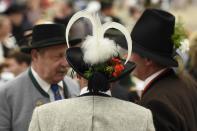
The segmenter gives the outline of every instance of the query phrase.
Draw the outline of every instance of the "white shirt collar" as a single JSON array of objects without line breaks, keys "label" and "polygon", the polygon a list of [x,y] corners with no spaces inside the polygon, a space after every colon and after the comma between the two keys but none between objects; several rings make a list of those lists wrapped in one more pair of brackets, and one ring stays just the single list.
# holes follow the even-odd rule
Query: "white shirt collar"
[{"label": "white shirt collar", "polygon": [[[81,95],[85,94],[89,92],[87,87],[85,87],[81,89],[80,95]],[[105,94],[106,94],[110,96],[111,96],[111,91],[109,90],[106,92],[99,92]]]},{"label": "white shirt collar", "polygon": [[144,84],[144,88],[154,79],[158,76],[167,69],[165,68],[163,69],[162,69],[153,74],[147,78],[145,79]]},{"label": "white shirt collar", "polygon": [[0,42],[0,63],[3,63],[5,58],[4,59],[4,54],[3,45],[1,44],[4,44]]},{"label": "white shirt collar", "polygon": [[[35,70],[31,67],[31,70],[34,77],[40,86],[45,92],[49,93],[49,92],[51,85],[52,84],[50,84],[41,78]],[[61,80],[58,84],[61,88],[59,88],[63,90],[63,83]]]}]

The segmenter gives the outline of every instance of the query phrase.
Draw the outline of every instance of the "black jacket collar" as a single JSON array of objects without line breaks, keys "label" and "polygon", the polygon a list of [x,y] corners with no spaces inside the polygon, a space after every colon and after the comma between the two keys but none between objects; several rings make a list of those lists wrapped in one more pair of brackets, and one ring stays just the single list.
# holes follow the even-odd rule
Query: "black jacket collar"
[{"label": "black jacket collar", "polygon": [[99,96],[108,97],[112,97],[109,95],[104,93],[96,92],[90,92],[83,94],[78,97],[89,96]]}]

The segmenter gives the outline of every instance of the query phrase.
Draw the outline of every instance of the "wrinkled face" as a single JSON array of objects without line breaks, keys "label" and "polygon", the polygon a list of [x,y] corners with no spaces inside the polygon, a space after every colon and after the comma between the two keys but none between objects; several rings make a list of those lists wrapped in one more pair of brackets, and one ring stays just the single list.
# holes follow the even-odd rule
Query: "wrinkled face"
[{"label": "wrinkled face", "polygon": [[34,68],[41,78],[45,80],[46,81],[51,84],[53,83],[57,83],[63,79],[67,71],[68,66],[69,67],[65,57],[65,53],[67,48],[66,49],[66,44],[62,45],[61,45],[44,48],[39,50],[40,51],[34,50],[32,50],[32,61],[33,59],[32,65],[36,68]]},{"label": "wrinkled face", "polygon": [[139,55],[135,53],[132,53],[131,58],[130,60],[136,64],[136,68],[133,70],[132,74],[138,78],[142,80],[144,80],[146,75],[146,62],[145,58],[144,58]]}]

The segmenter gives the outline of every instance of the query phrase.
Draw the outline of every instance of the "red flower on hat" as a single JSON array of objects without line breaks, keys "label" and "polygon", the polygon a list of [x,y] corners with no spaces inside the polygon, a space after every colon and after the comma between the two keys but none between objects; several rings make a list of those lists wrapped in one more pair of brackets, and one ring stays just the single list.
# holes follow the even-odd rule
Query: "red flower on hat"
[{"label": "red flower on hat", "polygon": [[121,63],[120,59],[116,58],[112,58],[112,62],[116,64],[120,64]]},{"label": "red flower on hat", "polygon": [[[111,77],[116,77],[120,76],[120,75],[125,68],[123,64],[122,63],[121,59],[118,57],[113,57],[115,58],[111,58],[111,60],[110,60],[104,64],[99,64],[101,65],[94,66],[94,71],[99,71],[104,73],[110,76],[110,77],[113,76]],[[89,70],[85,72],[86,77],[89,78],[92,74],[93,70],[91,69],[89,69]]]},{"label": "red flower on hat", "polygon": [[114,72],[112,74],[113,77],[118,77],[125,68],[122,64],[120,59],[118,58],[112,58],[112,63],[114,63],[113,69],[114,67]]}]

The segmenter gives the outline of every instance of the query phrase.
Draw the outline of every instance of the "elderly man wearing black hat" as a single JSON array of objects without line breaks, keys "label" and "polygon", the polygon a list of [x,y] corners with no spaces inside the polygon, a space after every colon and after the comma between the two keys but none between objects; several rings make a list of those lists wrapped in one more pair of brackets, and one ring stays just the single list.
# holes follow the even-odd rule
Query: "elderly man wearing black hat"
[{"label": "elderly man wearing black hat", "polygon": [[132,74],[145,81],[145,86],[140,103],[140,105],[148,108],[152,111],[154,123],[157,131],[197,131],[197,94],[196,89],[192,87],[188,87],[175,73],[171,67],[177,67],[178,65],[177,61],[173,59],[174,53],[174,43],[172,39],[172,36],[174,32],[175,21],[175,17],[171,14],[167,12],[161,10],[153,9],[147,9],[142,15],[134,27],[131,33],[131,37],[133,42],[133,53],[130,59],[136,63],[136,67]]},{"label": "elderly man wearing black hat", "polygon": [[23,52],[31,54],[32,60],[31,67],[26,71],[17,77],[0,88],[0,131],[27,131],[32,114],[34,108],[43,104],[58,100],[77,96],[79,93],[79,88],[77,83],[70,78],[65,76],[68,65],[65,56],[65,52],[67,48],[66,44],[65,33],[65,26],[58,24],[43,24],[33,27],[32,40],[31,44],[21,49]]}]

